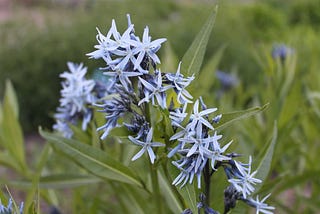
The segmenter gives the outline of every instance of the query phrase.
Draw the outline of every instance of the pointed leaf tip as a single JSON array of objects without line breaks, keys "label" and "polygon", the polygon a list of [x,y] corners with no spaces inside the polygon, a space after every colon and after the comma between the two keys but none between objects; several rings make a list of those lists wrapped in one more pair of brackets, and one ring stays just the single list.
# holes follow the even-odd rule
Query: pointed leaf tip
[{"label": "pointed leaf tip", "polygon": [[206,47],[214,25],[218,8],[216,5],[215,7],[211,14],[202,28],[195,38],[191,45],[185,54],[182,59],[182,73],[188,76],[192,75],[193,74],[197,75],[198,74],[201,67],[206,50]]}]

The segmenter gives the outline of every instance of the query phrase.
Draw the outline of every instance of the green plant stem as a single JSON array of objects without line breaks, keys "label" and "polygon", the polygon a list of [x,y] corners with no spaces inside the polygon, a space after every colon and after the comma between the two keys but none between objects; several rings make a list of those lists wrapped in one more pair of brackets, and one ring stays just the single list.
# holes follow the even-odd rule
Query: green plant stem
[{"label": "green plant stem", "polygon": [[154,165],[150,163],[150,170],[152,186],[153,196],[153,201],[156,206],[156,213],[161,214],[163,213],[162,206],[162,201],[160,192],[159,183],[158,177],[157,170]]},{"label": "green plant stem", "polygon": [[207,162],[204,169],[204,180],[205,186],[204,193],[206,197],[206,205],[210,206],[210,177],[211,179],[210,167],[209,162]]},{"label": "green plant stem", "polygon": [[[172,179],[170,175],[170,173],[167,166],[168,159],[166,158],[163,164],[162,163],[163,171],[168,181],[168,183],[172,184]],[[173,184],[172,189],[175,195],[178,199],[180,203],[180,204],[185,205],[183,197],[181,195],[177,189]]]}]

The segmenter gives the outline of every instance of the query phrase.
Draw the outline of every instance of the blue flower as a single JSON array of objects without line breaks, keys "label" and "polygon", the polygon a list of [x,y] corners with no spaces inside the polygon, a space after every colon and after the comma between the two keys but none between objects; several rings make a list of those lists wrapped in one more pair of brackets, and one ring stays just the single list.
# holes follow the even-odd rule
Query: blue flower
[{"label": "blue flower", "polygon": [[186,102],[182,108],[178,108],[173,111],[171,111],[169,117],[171,120],[172,127],[173,126],[182,128],[181,124],[182,124],[183,120],[184,121],[188,114],[186,111],[187,107],[187,103]]},{"label": "blue flower", "polygon": [[232,159],[231,158],[223,154],[228,148],[231,145],[232,141],[227,144],[223,147],[221,148],[220,144],[219,144],[218,140],[222,138],[222,135],[217,135],[216,131],[211,141],[209,141],[210,145],[211,148],[210,148],[209,152],[206,152],[206,157],[208,157],[211,161],[211,166],[213,170],[217,170],[215,169],[215,165],[216,161],[220,161],[220,162],[228,160]]},{"label": "blue flower", "polygon": [[118,31],[114,20],[112,20],[112,25],[106,36],[104,35],[97,28],[98,34],[96,38],[99,44],[94,46],[97,50],[87,54],[91,58],[99,59],[100,58],[104,59],[104,60],[110,69],[114,70],[133,71],[137,71],[143,74],[149,73],[148,69],[150,65],[160,64],[160,61],[156,53],[160,48],[162,43],[167,40],[164,38],[158,39],[154,41],[151,41],[151,37],[149,35],[149,29],[147,26],[144,31],[142,41],[140,41],[140,38],[134,34],[134,26],[131,22],[129,14],[128,17],[128,27],[125,32],[121,35]]},{"label": "blue flower", "polygon": [[73,136],[73,132],[71,128],[70,128],[68,123],[61,120],[57,120],[56,122],[57,123],[53,125],[53,129],[57,130],[58,132],[62,133],[65,138],[71,138]]},{"label": "blue flower", "polygon": [[145,88],[144,93],[144,95],[145,97],[139,101],[138,105],[140,105],[145,102],[149,102],[151,98],[151,100],[153,105],[155,105],[155,99],[156,99],[159,105],[164,109],[166,108],[166,96],[165,91],[171,88],[172,86],[169,85],[165,86],[162,85],[162,76],[160,71],[157,71],[157,79],[149,82],[144,79],[140,77],[139,78],[140,81]]},{"label": "blue flower", "polygon": [[195,137],[190,136],[192,137],[182,138],[178,139],[179,141],[183,143],[183,145],[187,144],[191,146],[188,150],[186,157],[189,157],[194,154],[198,154],[203,158],[205,153],[209,153],[208,147],[209,149],[209,144],[219,139],[214,136],[212,137],[209,135],[206,137],[203,136],[202,127],[200,124],[197,128],[196,135]]},{"label": "blue flower", "polygon": [[197,126],[202,125],[203,125],[211,129],[212,130],[214,130],[213,126],[203,117],[206,116],[211,113],[215,112],[218,109],[216,108],[205,109],[205,110],[199,112],[199,100],[196,100],[195,104],[194,102],[193,112],[190,117],[191,122],[188,124],[187,129],[190,130],[195,130]]},{"label": "blue flower", "polygon": [[220,115],[215,116],[212,120],[213,123],[219,123],[222,117],[222,114],[218,114]]},{"label": "blue flower", "polygon": [[[169,140],[178,140],[179,143],[169,152],[168,157],[171,157],[178,153],[181,157],[179,161],[175,161],[172,163],[182,171],[172,183],[176,185],[181,184],[181,186],[185,185],[188,180],[191,183],[194,177],[197,176],[199,189],[201,185],[201,175],[204,167],[208,160],[211,160],[212,169],[216,170],[214,164],[219,161],[220,162],[232,159],[229,157],[222,154],[224,153],[231,143],[227,144],[222,149],[217,141],[223,137],[216,133],[212,136],[208,133],[209,129],[213,130],[214,129],[207,119],[209,114],[217,110],[215,108],[207,109],[201,98],[194,103],[193,110],[188,123],[185,128],[182,126],[182,122],[186,119],[187,115],[186,110],[186,102],[182,110],[177,108],[175,112],[170,112],[171,124],[179,129]],[[199,111],[199,102],[201,102],[201,107],[202,111]]]},{"label": "blue flower", "polygon": [[[1,198],[0,201],[0,214],[18,214],[17,212],[13,211],[12,207],[13,203],[11,198],[10,198],[7,206],[4,206],[1,201]],[[23,214],[23,201],[20,205],[19,210],[19,214]]]},{"label": "blue flower", "polygon": [[107,100],[105,100],[103,104],[96,104],[94,105],[100,108],[101,108],[100,112],[102,112],[107,113],[105,117],[107,121],[104,125],[98,128],[97,131],[103,130],[104,132],[102,136],[99,138],[104,139],[108,136],[108,135],[110,131],[114,128],[118,126],[118,119],[123,116],[127,113],[129,113],[132,111],[130,106],[132,101],[131,100],[127,91],[120,85],[115,85],[115,89],[117,92],[111,99]]},{"label": "blue flower", "polygon": [[249,205],[256,208],[256,214],[259,214],[260,212],[266,214],[272,214],[275,207],[269,205],[263,202],[271,195],[269,193],[268,195],[264,197],[260,202],[259,197],[260,196],[256,196],[256,200],[249,198],[248,200],[244,201]]},{"label": "blue flower", "polygon": [[96,98],[94,95],[95,81],[91,80],[87,80],[85,77],[87,71],[87,67],[83,67],[83,64],[77,64],[69,62],[67,64],[70,72],[66,71],[59,76],[65,79],[62,83],[61,96],[60,101],[60,105],[57,109],[57,112],[54,116],[57,121],[57,123],[52,127],[62,133],[65,137],[70,138],[72,137],[73,133],[68,124],[76,124],[78,120],[82,120],[82,130],[86,130],[87,126],[90,121],[92,117],[92,110],[87,107],[95,102]]},{"label": "blue flower", "polygon": [[166,41],[166,39],[164,38],[159,39],[152,41],[151,42],[151,38],[149,35],[149,29],[150,28],[146,27],[143,34],[142,42],[132,40],[131,43],[134,47],[133,51],[134,55],[138,54],[138,56],[135,63],[134,64],[134,69],[138,69],[140,72],[144,73],[145,71],[141,66],[141,64],[145,58],[151,59],[152,63],[155,64],[159,64],[160,60],[156,54],[156,53],[160,48],[162,43]]},{"label": "blue flower", "polygon": [[236,86],[239,82],[238,78],[234,74],[230,74],[223,71],[217,70],[215,74],[220,83],[222,87],[221,91],[222,90],[225,91],[230,89]]},{"label": "blue flower", "polygon": [[110,76],[111,76],[118,79],[122,85],[123,86],[124,86],[127,91],[131,91],[132,89],[132,85],[130,80],[129,79],[130,77],[134,77],[137,76],[142,75],[141,73],[137,72],[128,72],[124,71],[119,68],[118,68],[113,71],[105,72],[104,73],[105,75]]},{"label": "blue flower", "polygon": [[244,198],[248,198],[246,197],[251,194],[254,190],[254,186],[256,183],[260,183],[262,182],[260,179],[254,178],[254,176],[257,172],[258,171],[253,171],[255,172],[251,173],[251,165],[252,159],[250,155],[249,159],[248,168],[246,168],[242,165],[238,163],[235,161],[237,169],[240,172],[236,174],[238,176],[237,177],[229,179],[228,181],[235,187],[238,192],[242,192]]},{"label": "blue flower", "polygon": [[191,99],[193,98],[191,94],[185,89],[191,82],[193,79],[194,81],[194,76],[193,76],[186,78],[180,73],[180,69],[181,63],[180,61],[178,68],[176,72],[176,74],[167,73],[166,76],[169,81],[172,83],[177,94],[177,101],[181,104],[188,103],[192,103]]},{"label": "blue flower", "polygon": [[125,54],[126,53],[122,50],[130,47],[131,40],[130,33],[133,32],[133,25],[128,26],[127,30],[121,35],[117,30],[115,20],[112,20],[112,22],[111,27],[106,36],[103,35],[97,27],[98,34],[96,38],[99,44],[94,46],[97,50],[87,54],[90,58],[99,59],[99,58],[103,58],[107,64],[114,64],[115,61],[111,58],[114,56],[124,56]]},{"label": "blue flower", "polygon": [[202,158],[198,155],[194,155],[190,157],[183,157],[179,160],[178,161],[174,161],[171,163],[177,167],[177,168],[181,170],[180,174],[178,175],[172,183],[174,185],[179,185],[182,187],[189,181],[190,185],[192,183],[195,176],[197,177],[197,181],[198,187],[199,189],[201,186],[201,175],[207,160],[206,158]]},{"label": "blue flower", "polygon": [[151,163],[153,164],[156,157],[152,149],[152,147],[160,147],[165,146],[165,144],[158,142],[152,142],[153,134],[153,128],[150,128],[150,129],[144,142],[135,138],[131,136],[129,136],[129,139],[135,144],[139,146],[142,146],[142,149],[132,158],[132,162],[133,161],[139,158],[146,152],[148,153]]},{"label": "blue flower", "polygon": [[59,76],[66,79],[62,84],[62,88],[61,93],[62,98],[60,100],[60,106],[64,106],[71,105],[71,110],[70,115],[73,115],[78,112],[86,111],[87,107],[86,104],[94,102],[94,98],[91,93],[96,83],[92,80],[86,80],[85,75],[87,71],[87,67],[83,67],[83,64],[77,64],[69,62],[67,63],[70,72],[64,72]]},{"label": "blue flower", "polygon": [[272,57],[275,59],[280,58],[283,62],[287,57],[288,55],[293,54],[294,50],[293,49],[289,47],[284,44],[277,44],[273,46],[272,53]]}]

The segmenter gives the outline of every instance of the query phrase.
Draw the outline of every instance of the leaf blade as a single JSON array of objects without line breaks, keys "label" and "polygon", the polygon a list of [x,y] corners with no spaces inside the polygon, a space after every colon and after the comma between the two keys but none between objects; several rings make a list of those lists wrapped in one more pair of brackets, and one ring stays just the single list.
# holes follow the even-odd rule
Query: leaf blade
[{"label": "leaf blade", "polygon": [[99,149],[77,141],[63,138],[59,136],[45,132],[40,129],[40,134],[52,144],[54,148],[58,150],[70,158],[89,172],[103,179],[108,180],[114,180],[135,185],[144,188],[144,184],[140,178],[128,167],[124,166],[123,164],[116,160],[106,156],[104,152]]},{"label": "leaf blade", "polygon": [[[267,148],[264,152],[265,152],[264,155],[260,155],[264,157],[262,157],[258,166],[256,170],[257,170],[256,178],[260,179],[260,180],[264,181],[268,175],[271,168],[271,164],[275,146],[277,141],[278,132],[277,127],[277,123],[275,122],[273,130],[273,134],[269,144]],[[263,184],[263,183],[264,182],[260,183],[255,186],[255,191],[253,192],[257,193],[261,188]]]},{"label": "leaf blade", "polygon": [[205,53],[207,44],[212,30],[214,25],[215,20],[218,8],[217,6],[216,6],[204,25],[203,26],[198,34],[185,54],[182,59],[182,73],[188,75],[189,77],[192,73],[196,75],[199,71],[201,67]]},{"label": "leaf blade", "polygon": [[183,210],[183,208],[179,201],[173,192],[171,188],[175,188],[176,187],[171,187],[172,184],[169,184],[164,177],[162,173],[159,172],[158,175],[160,185],[162,194],[164,197],[168,205],[173,213],[181,213]]},{"label": "leaf blade", "polygon": [[249,117],[259,113],[263,111],[267,108],[269,104],[268,103],[261,107],[254,107],[243,111],[239,111],[223,114],[222,113],[222,117],[217,127],[216,128],[219,132],[233,123],[239,120],[241,120]]}]

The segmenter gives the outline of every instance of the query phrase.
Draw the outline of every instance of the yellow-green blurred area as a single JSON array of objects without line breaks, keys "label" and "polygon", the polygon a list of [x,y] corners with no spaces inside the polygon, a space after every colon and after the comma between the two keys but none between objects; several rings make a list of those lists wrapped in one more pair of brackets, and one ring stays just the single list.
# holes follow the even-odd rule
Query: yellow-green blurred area
[{"label": "yellow-green blurred area", "polygon": [[66,71],[66,61],[78,62],[84,62],[91,70],[104,65],[94,60],[89,60],[85,54],[94,50],[96,27],[106,33],[111,24],[111,19],[115,18],[120,30],[126,29],[126,14],[130,13],[137,32],[142,32],[146,24],[150,27],[150,33],[153,38],[166,37],[179,61],[206,18],[211,5],[219,3],[219,12],[213,32],[208,44],[207,58],[218,50],[222,46],[226,45],[226,49],[219,65],[219,69],[228,71],[235,70],[240,74],[240,78],[245,82],[256,81],[261,73],[253,52],[261,44],[283,43],[294,44],[299,53],[301,67],[305,70],[310,68],[309,59],[319,57],[319,43],[316,38],[320,22],[320,1],[213,1],[151,0],[133,1],[125,0],[0,0],[0,94],[3,94],[3,86],[5,79],[10,79],[15,87],[19,98],[23,126],[26,131],[32,131],[40,125],[50,127],[52,123],[52,115],[58,103],[60,86],[59,73]]}]

